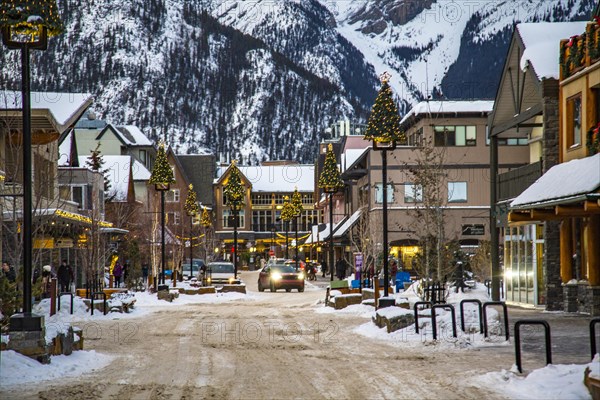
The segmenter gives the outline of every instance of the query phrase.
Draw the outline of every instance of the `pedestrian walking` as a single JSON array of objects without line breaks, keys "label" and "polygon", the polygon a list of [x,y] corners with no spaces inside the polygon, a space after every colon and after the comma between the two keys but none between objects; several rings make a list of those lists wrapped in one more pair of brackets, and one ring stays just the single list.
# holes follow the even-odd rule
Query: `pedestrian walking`
[{"label": "pedestrian walking", "polygon": [[120,288],[121,283],[121,279],[123,271],[123,266],[118,260],[113,269],[113,275],[115,279],[115,287]]},{"label": "pedestrian walking", "polygon": [[9,282],[14,283],[16,279],[16,274],[14,268],[6,261],[2,263],[2,276],[6,278]]},{"label": "pedestrian walking", "polygon": [[346,270],[347,266],[345,262],[342,258],[338,258],[336,262],[335,267],[336,276],[338,280],[342,280],[345,278],[346,274]]},{"label": "pedestrian walking", "polygon": [[68,264],[66,259],[63,259],[61,264],[58,269],[57,274],[58,281],[60,289],[60,292],[70,292],[70,285],[73,278],[73,273],[71,268]]},{"label": "pedestrian walking", "polygon": [[324,278],[328,272],[328,265],[326,260],[324,259],[321,260],[321,265],[322,277]]}]

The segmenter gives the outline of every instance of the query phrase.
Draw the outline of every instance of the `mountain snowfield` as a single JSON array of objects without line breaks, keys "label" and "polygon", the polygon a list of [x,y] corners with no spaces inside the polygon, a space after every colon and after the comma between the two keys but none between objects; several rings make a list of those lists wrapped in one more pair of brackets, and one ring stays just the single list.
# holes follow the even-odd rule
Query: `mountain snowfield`
[{"label": "mountain snowfield", "polygon": [[[449,98],[493,98],[514,23],[520,21],[559,21],[588,19],[594,5],[594,0],[255,0],[96,0],[92,2],[61,0],[58,5],[66,27],[65,33],[51,40],[47,52],[32,52],[32,89],[39,91],[88,92],[95,96],[94,109],[99,116],[113,123],[137,125],[152,139],[164,138],[179,153],[214,152],[251,164],[270,159],[288,159],[312,163],[325,128],[343,118],[365,121],[379,87],[378,77],[384,70],[392,73],[392,83],[403,115],[415,103],[429,96]],[[0,46],[0,89],[20,89],[20,66],[18,53]]]}]

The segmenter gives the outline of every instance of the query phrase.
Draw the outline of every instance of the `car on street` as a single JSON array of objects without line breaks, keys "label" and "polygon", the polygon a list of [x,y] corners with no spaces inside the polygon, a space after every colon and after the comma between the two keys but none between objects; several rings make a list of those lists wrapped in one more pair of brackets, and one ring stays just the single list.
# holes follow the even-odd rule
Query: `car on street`
[{"label": "car on street", "polygon": [[263,292],[267,287],[272,293],[280,289],[285,289],[288,293],[293,289],[297,289],[299,293],[304,291],[305,283],[305,276],[303,271],[296,270],[294,265],[290,265],[286,263],[273,263],[266,266],[259,272],[258,283],[258,291]]},{"label": "car on street", "polygon": [[229,262],[211,262],[207,264],[207,275],[208,273],[207,282],[209,284],[215,285],[232,284],[241,284],[240,278],[235,276],[235,268],[233,263]]},{"label": "car on street", "polygon": [[198,274],[202,271],[205,264],[203,259],[193,259],[192,268],[192,274],[190,278],[190,268],[189,259],[182,264],[182,273],[183,279],[188,280],[192,277],[199,279],[202,277]]}]

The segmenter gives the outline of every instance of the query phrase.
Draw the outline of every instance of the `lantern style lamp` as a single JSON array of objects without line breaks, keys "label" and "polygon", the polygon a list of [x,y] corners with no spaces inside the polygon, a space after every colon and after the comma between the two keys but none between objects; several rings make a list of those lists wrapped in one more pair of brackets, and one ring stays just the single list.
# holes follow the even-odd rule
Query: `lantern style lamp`
[{"label": "lantern style lamp", "polygon": [[[22,210],[23,220],[22,229],[23,239],[23,312],[12,315],[9,325],[9,332],[42,332],[43,317],[32,314],[32,168],[32,158],[30,86],[30,50],[47,50],[48,37],[59,35],[63,30],[63,24],[59,17],[57,5],[55,1],[32,0],[28,1],[5,0],[0,3],[0,26],[2,41],[7,48],[21,50],[21,60],[22,130],[23,158],[22,162],[23,190]],[[11,339],[10,343],[16,344],[16,340]]]},{"label": "lantern style lamp", "polygon": [[324,193],[329,194],[329,221],[330,225],[329,236],[329,240],[330,276],[330,280],[333,281],[335,260],[334,259],[333,234],[333,195],[345,186],[342,180],[340,171],[337,166],[337,162],[331,142],[328,146],[323,169],[318,181],[318,187],[323,189]]},{"label": "lantern style lamp", "polygon": [[[387,217],[388,201],[387,166],[387,151],[395,149],[398,142],[405,142],[405,137],[400,128],[400,118],[397,107],[393,99],[393,94],[389,82],[391,75],[385,71],[380,77],[382,85],[378,94],[369,117],[364,139],[373,142],[373,150],[381,151],[382,165],[383,214],[383,246],[384,280],[384,295],[386,298],[389,294],[388,248],[388,221]],[[380,302],[380,306],[387,306],[388,304],[384,302]]]},{"label": "lantern style lamp", "polygon": [[165,265],[166,261],[165,240],[165,192],[170,189],[170,184],[175,182],[173,172],[168,162],[164,142],[161,141],[158,146],[158,150],[156,160],[153,167],[149,183],[155,185],[155,190],[160,192],[161,198],[161,270],[160,283],[165,284]]}]

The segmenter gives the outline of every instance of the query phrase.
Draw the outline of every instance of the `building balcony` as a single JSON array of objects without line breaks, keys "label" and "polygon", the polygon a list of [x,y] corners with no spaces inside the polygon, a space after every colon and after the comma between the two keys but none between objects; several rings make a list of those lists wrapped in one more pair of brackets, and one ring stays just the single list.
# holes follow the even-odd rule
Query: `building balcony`
[{"label": "building balcony", "polygon": [[516,197],[542,176],[542,161],[530,164],[529,164],[498,175],[498,200],[500,201],[512,199]]},{"label": "building balcony", "polygon": [[589,22],[586,27],[586,31],[580,35],[574,36],[568,39],[561,40],[560,45],[560,80],[566,79],[580,71],[594,64],[600,60],[600,26],[595,22]]}]

